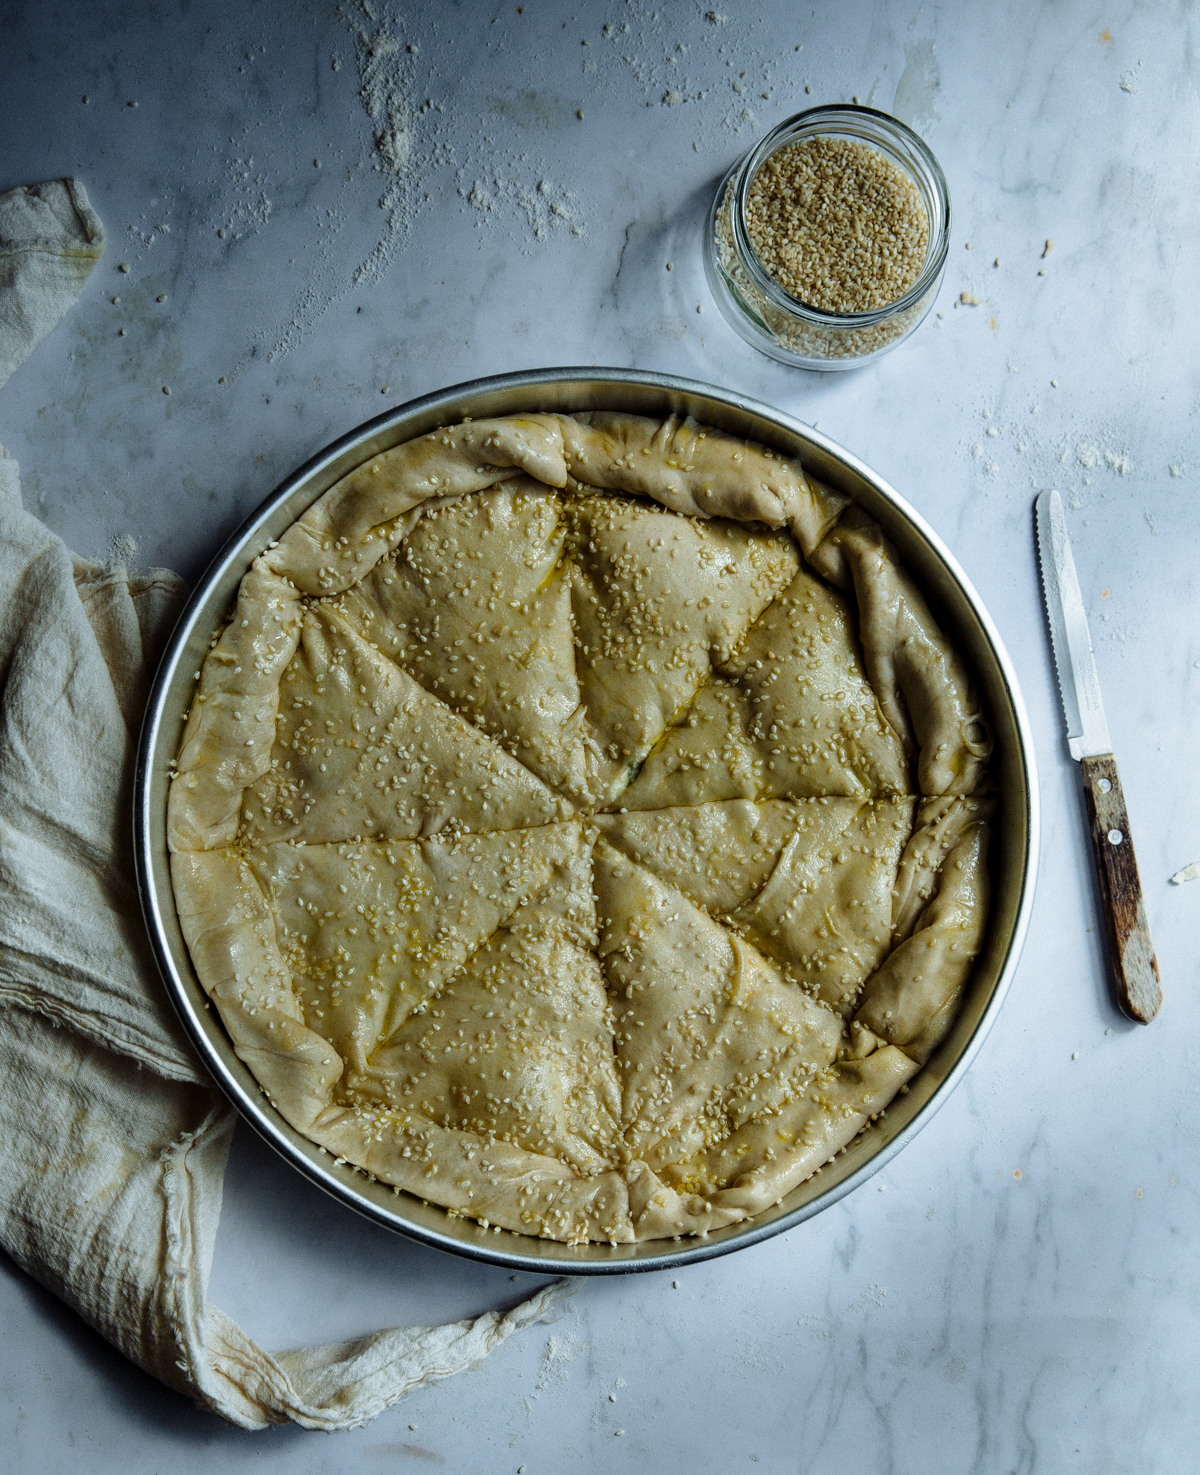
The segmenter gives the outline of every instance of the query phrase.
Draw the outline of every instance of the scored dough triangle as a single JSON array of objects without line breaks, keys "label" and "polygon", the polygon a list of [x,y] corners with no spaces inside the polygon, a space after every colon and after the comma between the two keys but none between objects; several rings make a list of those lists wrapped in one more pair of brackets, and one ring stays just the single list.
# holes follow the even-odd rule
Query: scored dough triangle
[{"label": "scored dough triangle", "polygon": [[382,562],[343,603],[349,620],[424,686],[492,738],[552,787],[576,797],[586,797],[585,738],[572,642],[570,576],[562,560],[566,529],[557,495],[527,476],[492,490],[428,510],[392,557]]},{"label": "scored dough triangle", "polygon": [[293,987],[313,1028],[326,1037],[354,1070],[364,1070],[370,1053],[417,1008],[438,992],[506,918],[571,866],[582,845],[578,823],[565,823],[522,832],[464,835],[453,843],[374,840],[358,844],[301,845],[272,843],[245,853],[274,915],[278,945],[291,971]]},{"label": "scored dough triangle", "polygon": [[731,915],[734,925],[793,979],[843,1015],[852,1013],[862,986],[891,948],[893,897],[900,855],[911,831],[914,799],[815,799],[796,804],[797,827],[763,888]]},{"label": "scored dough triangle", "polygon": [[756,804],[743,800],[684,808],[597,816],[593,819],[613,846],[745,936],[789,977],[843,1015],[851,1013],[862,985],[891,947],[899,858],[911,831],[915,799],[812,798]]},{"label": "scored dough triangle", "polygon": [[758,893],[773,871],[780,855],[796,829],[799,807],[787,800],[756,804],[746,799],[688,807],[598,815],[592,818],[609,843],[714,915],[731,913]]},{"label": "scored dough triangle", "polygon": [[620,1098],[613,1052],[612,1010],[596,955],[590,854],[581,843],[555,868],[547,885],[508,916],[428,1004],[409,1016],[372,1055],[365,1072],[347,1081],[347,1092],[356,1097],[418,1112],[438,1125],[504,1141],[564,1160],[585,1177],[605,1170],[612,1161],[619,1128]]},{"label": "scored dough triangle", "polygon": [[572,610],[575,619],[579,684],[589,724],[603,755],[603,791],[612,798],[623,789],[671,720],[709,677],[714,661],[729,659],[744,634],[775,594],[790,582],[797,566],[796,548],[787,535],[758,533],[722,520],[692,520],[630,500],[590,494],[566,505],[573,527],[571,555],[574,562]]},{"label": "scored dough triangle", "polygon": [[763,797],[782,795],[908,793],[914,791],[903,743],[882,713],[876,693],[866,677],[859,654],[855,616],[847,599],[802,568],[754,625],[733,657],[721,664],[722,673],[737,683],[750,703],[748,732],[765,764]]},{"label": "scored dough triangle", "polygon": [[691,704],[682,710],[654,745],[633,780],[615,802],[625,809],[646,811],[705,804],[739,798],[755,800],[764,792],[763,760],[748,737],[750,714],[748,698],[735,684],[715,675],[700,689]]},{"label": "scored dough triangle", "polygon": [[717,675],[664,733],[619,803],[631,809],[648,809],[742,797],[757,799],[906,793],[912,788],[902,741],[886,721],[859,661],[852,614],[846,600],[802,569],[756,621],[735,653],[719,662]]},{"label": "scored dough triangle", "polygon": [[622,1120],[626,1155],[655,1169],[695,1154],[745,1122],[792,1099],[835,1057],[844,1035],[841,1019],[782,977],[752,946],[723,929],[681,893],[600,840],[595,844],[594,871],[601,958],[616,1011],[617,1055],[623,1082]]},{"label": "scored dough triangle", "polygon": [[502,748],[459,717],[385,657],[324,604],[306,610],[299,647],[283,682],[271,771],[245,794],[241,841],[252,845],[287,839],[323,844],[373,835],[408,839],[469,828],[503,830],[541,825],[570,816],[571,808]]}]

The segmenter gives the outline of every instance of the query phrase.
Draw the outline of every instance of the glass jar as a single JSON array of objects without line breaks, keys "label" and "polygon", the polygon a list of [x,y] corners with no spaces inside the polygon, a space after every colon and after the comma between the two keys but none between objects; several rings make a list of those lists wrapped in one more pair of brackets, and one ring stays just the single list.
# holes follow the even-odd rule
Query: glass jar
[{"label": "glass jar", "polygon": [[[777,360],[798,367],[828,371],[854,368],[877,359],[907,337],[926,316],[936,297],[946,266],[950,226],[950,200],[943,172],[926,144],[902,122],[881,112],[854,104],[812,108],[781,123],[728,171],[717,190],[705,229],[704,260],[709,286],[726,320],[749,344]],[[880,152],[912,181],[925,207],[929,225],[925,261],[914,284],[894,302],[860,312],[838,313],[810,307],[787,291],[765,268],[752,245],[746,221],[747,196],[752,182],[766,159],[788,144],[817,137],[858,141]]]}]

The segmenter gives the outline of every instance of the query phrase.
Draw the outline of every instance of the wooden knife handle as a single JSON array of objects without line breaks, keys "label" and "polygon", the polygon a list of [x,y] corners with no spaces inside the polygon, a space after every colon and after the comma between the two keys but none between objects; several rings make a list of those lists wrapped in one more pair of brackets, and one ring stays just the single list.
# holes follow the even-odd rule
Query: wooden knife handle
[{"label": "wooden knife handle", "polygon": [[1162,1002],[1160,975],[1147,919],[1129,824],[1115,760],[1111,753],[1081,759],[1081,768],[1106,934],[1108,958],[1119,1005],[1127,1016],[1144,1024],[1152,1021]]}]

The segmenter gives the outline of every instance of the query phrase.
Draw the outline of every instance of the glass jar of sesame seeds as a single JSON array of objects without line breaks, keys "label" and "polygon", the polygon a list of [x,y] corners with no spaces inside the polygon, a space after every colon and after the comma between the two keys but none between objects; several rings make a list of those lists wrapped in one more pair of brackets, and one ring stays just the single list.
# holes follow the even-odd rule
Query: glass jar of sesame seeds
[{"label": "glass jar of sesame seeds", "polygon": [[717,190],[706,225],[704,248],[706,276],[722,314],[747,343],[789,365],[826,371],[857,367],[884,355],[917,327],[934,303],[947,261],[951,207],[944,174],[927,145],[903,123],[874,109],[849,105],[812,108],[780,124],[729,170]]}]

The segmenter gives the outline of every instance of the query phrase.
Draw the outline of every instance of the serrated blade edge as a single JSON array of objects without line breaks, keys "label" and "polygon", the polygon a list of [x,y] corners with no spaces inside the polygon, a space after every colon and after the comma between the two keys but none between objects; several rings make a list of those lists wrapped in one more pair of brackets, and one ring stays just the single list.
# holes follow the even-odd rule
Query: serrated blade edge
[{"label": "serrated blade edge", "polygon": [[1037,498],[1035,516],[1043,591],[1071,757],[1076,760],[1112,751],[1087,620],[1067,532],[1061,500],[1056,490],[1044,491]]}]

